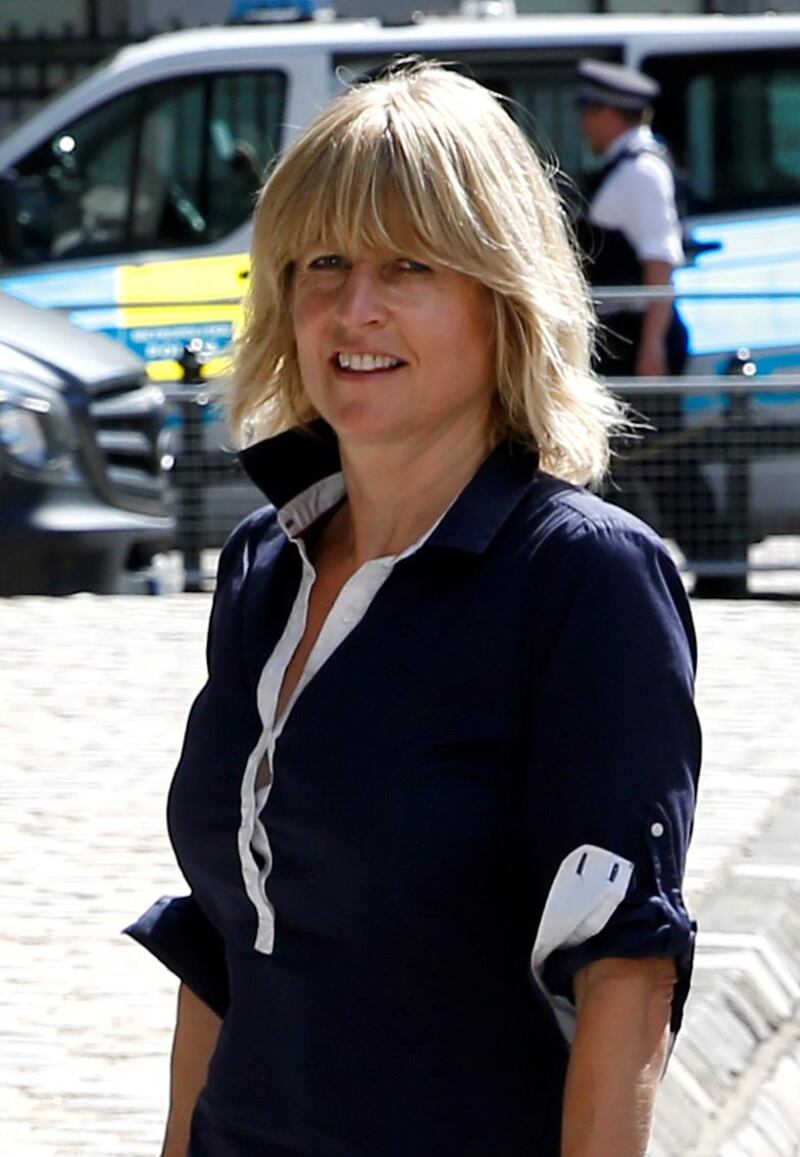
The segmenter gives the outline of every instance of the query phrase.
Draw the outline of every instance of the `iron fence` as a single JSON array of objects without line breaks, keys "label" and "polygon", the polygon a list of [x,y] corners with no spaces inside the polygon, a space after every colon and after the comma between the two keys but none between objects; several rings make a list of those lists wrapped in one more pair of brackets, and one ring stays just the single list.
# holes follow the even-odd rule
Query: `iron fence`
[{"label": "iron fence", "polygon": [[60,88],[75,81],[108,56],[130,41],[130,37],[123,34],[111,36],[86,36],[68,27],[58,36],[43,31],[36,35],[24,35],[13,25],[3,30],[0,40],[0,127],[20,122]]},{"label": "iron fence", "polygon": [[[101,22],[97,2],[89,3],[85,29],[63,21],[59,30],[57,13],[50,14],[47,25],[34,34],[24,33],[14,21],[0,21],[0,128],[18,122],[61,87],[73,81],[119,48],[167,29],[192,24],[192,6],[187,0],[182,18],[174,17],[151,28],[132,31],[127,20],[110,9]],[[708,14],[774,11],[785,12],[798,11],[800,0],[710,0],[696,0],[695,12]],[[403,17],[395,0],[342,0],[336,7],[343,18],[359,18],[376,15],[395,21]],[[600,14],[623,10],[615,0],[590,0],[587,11]],[[429,13],[452,11],[457,6],[454,0],[437,0],[424,6]],[[547,11],[549,5],[517,4],[520,11]],[[416,6],[408,3],[407,14],[410,19]],[[583,5],[575,4],[575,11],[583,10]]]}]

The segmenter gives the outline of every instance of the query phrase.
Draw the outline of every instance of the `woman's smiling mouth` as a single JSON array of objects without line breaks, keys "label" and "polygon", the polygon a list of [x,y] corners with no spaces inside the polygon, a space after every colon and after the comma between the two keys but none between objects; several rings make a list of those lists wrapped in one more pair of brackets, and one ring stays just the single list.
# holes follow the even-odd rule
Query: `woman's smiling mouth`
[{"label": "woman's smiling mouth", "polygon": [[336,367],[343,370],[362,373],[394,369],[406,364],[402,359],[386,355],[367,353],[351,353],[339,352],[334,356],[333,360]]}]

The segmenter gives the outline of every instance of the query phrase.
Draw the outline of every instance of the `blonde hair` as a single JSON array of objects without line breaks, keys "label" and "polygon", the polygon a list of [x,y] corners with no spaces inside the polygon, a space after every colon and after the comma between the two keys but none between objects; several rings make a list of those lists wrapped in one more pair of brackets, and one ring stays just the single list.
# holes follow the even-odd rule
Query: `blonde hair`
[{"label": "blonde hair", "polygon": [[261,191],[255,215],[251,274],[233,381],[232,427],[268,434],[311,421],[317,415],[305,393],[298,366],[290,309],[294,262],[302,251],[321,245],[352,252],[374,247],[420,256],[473,277],[492,292],[495,315],[496,377],[496,433],[536,448],[543,468],[578,484],[598,483],[608,465],[610,432],[623,424],[622,407],[589,370],[594,314],[554,186],[527,139],[496,98],[479,84],[437,64],[405,64],[383,78],[352,88],[321,112],[279,161]]}]

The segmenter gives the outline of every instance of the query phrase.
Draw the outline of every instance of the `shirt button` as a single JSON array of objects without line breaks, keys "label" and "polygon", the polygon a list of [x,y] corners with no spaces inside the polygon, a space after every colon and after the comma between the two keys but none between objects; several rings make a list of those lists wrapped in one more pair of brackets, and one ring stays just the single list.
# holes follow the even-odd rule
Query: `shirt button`
[{"label": "shirt button", "polygon": [[657,821],[652,824],[650,828],[651,835],[656,838],[660,838],[664,833],[664,825],[660,822]]},{"label": "shirt button", "polygon": [[347,610],[341,614],[341,621],[348,625],[353,619],[353,611]]}]

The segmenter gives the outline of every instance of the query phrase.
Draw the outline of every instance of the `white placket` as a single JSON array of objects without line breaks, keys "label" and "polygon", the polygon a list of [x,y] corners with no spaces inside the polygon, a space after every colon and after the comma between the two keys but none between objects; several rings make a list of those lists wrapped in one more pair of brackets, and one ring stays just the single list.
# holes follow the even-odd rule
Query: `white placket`
[{"label": "white placket", "polygon": [[[275,726],[276,707],[286,668],[305,631],[311,592],[316,576],[315,570],[307,556],[302,539],[294,539],[302,558],[302,575],[299,590],[281,639],[262,670],[257,691],[257,704],[263,730],[260,737],[248,760],[241,786],[241,821],[238,836],[238,846],[244,886],[257,914],[256,950],[268,954],[272,952],[274,943],[274,910],[266,894],[266,881],[272,869],[272,855],[266,830],[258,815],[267,801],[271,787],[274,752],[279,733]],[[269,779],[263,790],[256,793],[256,780],[259,768],[265,757],[270,771]],[[261,865],[255,858],[254,847],[261,859]]]},{"label": "white placket", "polygon": [[[291,697],[280,717],[276,719],[277,705],[286,670],[306,629],[311,592],[316,578],[316,571],[308,557],[301,534],[314,519],[335,503],[343,492],[343,484],[331,478],[308,490],[280,514],[281,523],[287,533],[293,527],[292,540],[300,553],[302,564],[301,582],[288,620],[280,640],[262,670],[257,691],[257,705],[263,728],[258,742],[248,758],[241,786],[241,820],[238,835],[238,847],[244,886],[257,914],[256,950],[269,955],[273,951],[275,935],[275,915],[265,887],[273,865],[268,833],[261,817],[272,787],[276,745],[298,698],[315,674],[362,619],[380,589],[389,577],[396,564],[418,550],[439,524],[441,518],[413,544],[400,554],[367,561],[344,584],[326,618]],[[270,772],[267,784],[257,790],[258,769],[265,759]]]}]

